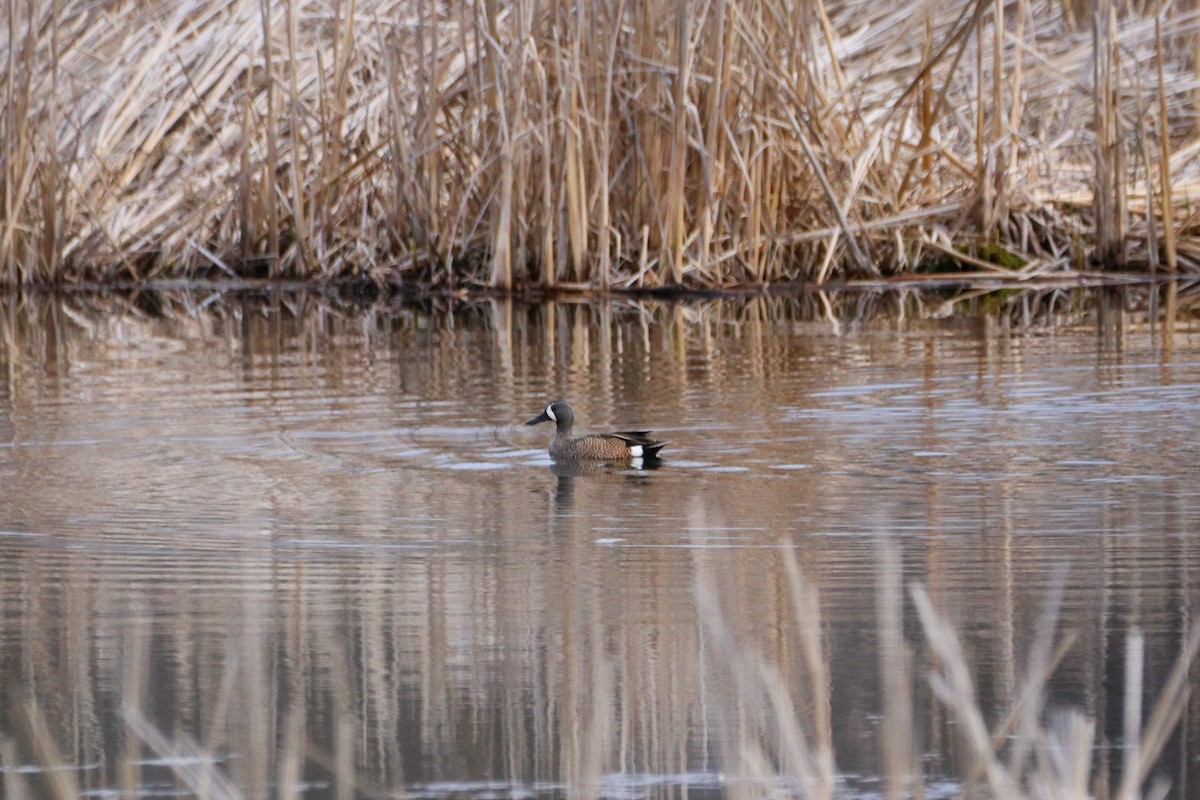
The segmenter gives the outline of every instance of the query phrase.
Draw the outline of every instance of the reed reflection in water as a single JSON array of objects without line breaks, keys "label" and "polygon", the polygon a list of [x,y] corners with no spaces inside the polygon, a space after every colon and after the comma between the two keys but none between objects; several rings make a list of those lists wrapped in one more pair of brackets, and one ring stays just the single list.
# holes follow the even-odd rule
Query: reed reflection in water
[{"label": "reed reflection in water", "polygon": [[[997,315],[944,320],[864,314],[865,299],[840,297],[836,325],[801,304],[773,301],[704,305],[410,307],[358,313],[304,299],[180,309],[165,315],[33,303],[0,316],[0,678],[11,700],[0,711],[5,797],[96,794],[272,797],[570,795],[613,797],[761,796],[769,780],[787,794],[863,796],[922,788],[926,796],[954,795],[963,781],[1068,784],[1120,772],[1128,675],[1144,674],[1147,701],[1164,692],[1195,615],[1198,504],[1194,492],[1200,336],[1189,321],[1154,333],[1122,303],[1104,305],[1105,325],[1055,318],[1026,330]],[[519,426],[552,396],[570,397],[588,428],[651,427],[672,441],[659,471],[552,469],[543,431]],[[1200,732],[1191,698],[1173,703],[1181,725],[1151,770],[1186,797]],[[1000,727],[1028,686],[1047,666],[1045,715],[1017,716],[998,765],[978,748],[979,725]],[[959,630],[960,661],[934,608]],[[938,698],[926,678],[939,673],[952,691]],[[1054,743],[1072,754],[1055,773]]]}]

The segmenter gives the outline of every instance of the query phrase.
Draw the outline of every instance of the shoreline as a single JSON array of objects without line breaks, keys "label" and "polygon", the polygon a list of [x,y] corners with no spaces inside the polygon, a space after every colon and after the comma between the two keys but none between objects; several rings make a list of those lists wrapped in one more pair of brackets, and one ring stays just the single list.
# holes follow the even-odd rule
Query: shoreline
[{"label": "shoreline", "polygon": [[309,293],[419,300],[445,298],[472,300],[508,299],[521,302],[596,301],[619,299],[689,300],[805,297],[824,293],[839,294],[948,290],[1081,289],[1126,286],[1160,286],[1174,283],[1183,286],[1200,282],[1200,275],[1181,273],[1070,271],[1031,275],[1023,279],[989,272],[921,274],[905,274],[885,278],[841,280],[818,284],[807,281],[793,281],[764,284],[743,284],[712,287],[682,285],[649,287],[609,287],[605,289],[579,284],[522,287],[506,290],[481,285],[456,287],[414,283],[384,284],[362,279],[308,280],[256,278],[222,279],[179,278],[141,281],[85,282],[0,286],[0,298],[30,295],[89,295],[207,291],[222,294],[265,292]]}]

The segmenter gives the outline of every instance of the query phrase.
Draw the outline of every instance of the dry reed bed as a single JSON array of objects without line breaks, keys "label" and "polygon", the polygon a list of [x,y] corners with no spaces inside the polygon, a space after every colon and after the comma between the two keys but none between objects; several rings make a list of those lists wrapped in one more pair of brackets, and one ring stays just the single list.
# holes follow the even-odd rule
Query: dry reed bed
[{"label": "dry reed bed", "polygon": [[1200,268],[1200,230],[1189,199],[1200,177],[1195,121],[1197,13],[1173,4],[1136,8],[1066,2],[747,2],[439,3],[428,0],[293,2],[74,3],[8,0],[0,8],[0,217],[0,283],[15,284],[226,275],[327,279],[367,276],[376,281],[507,287],[581,283],[599,289],[680,284],[707,286],[888,274],[941,263],[1033,275],[1085,266]]}]

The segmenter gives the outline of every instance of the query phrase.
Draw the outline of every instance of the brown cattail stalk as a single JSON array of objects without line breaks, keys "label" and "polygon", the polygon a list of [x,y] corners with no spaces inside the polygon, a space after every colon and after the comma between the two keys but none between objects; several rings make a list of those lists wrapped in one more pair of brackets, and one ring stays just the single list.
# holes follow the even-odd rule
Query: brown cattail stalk
[{"label": "brown cattail stalk", "polygon": [[1171,145],[1169,121],[1164,74],[1164,54],[1160,19],[1155,16],[1155,43],[1157,62],[1159,113],[1158,123],[1160,138],[1159,168],[1160,204],[1163,227],[1163,236],[1167,270],[1171,272],[1177,271],[1176,236],[1172,195],[1171,154]]}]

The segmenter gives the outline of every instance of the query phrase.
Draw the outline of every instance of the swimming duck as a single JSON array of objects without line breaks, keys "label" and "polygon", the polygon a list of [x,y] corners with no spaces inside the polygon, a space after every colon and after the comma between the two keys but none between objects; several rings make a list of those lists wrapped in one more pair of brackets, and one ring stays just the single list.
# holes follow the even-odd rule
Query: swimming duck
[{"label": "swimming duck", "polygon": [[638,459],[658,459],[658,453],[668,442],[650,439],[650,431],[627,431],[571,437],[575,414],[570,405],[560,400],[549,404],[540,415],[528,421],[525,425],[533,425],[548,421],[556,422],[557,429],[556,434],[549,447],[549,455],[556,460],[595,461],[632,461]]}]

